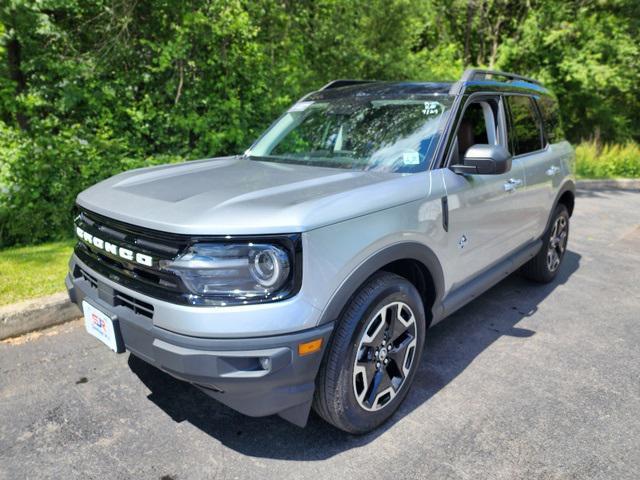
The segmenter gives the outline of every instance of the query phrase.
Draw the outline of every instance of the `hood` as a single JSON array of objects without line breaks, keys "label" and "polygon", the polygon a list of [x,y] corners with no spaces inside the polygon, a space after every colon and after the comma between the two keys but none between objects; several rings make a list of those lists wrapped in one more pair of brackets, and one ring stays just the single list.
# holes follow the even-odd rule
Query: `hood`
[{"label": "hood", "polygon": [[428,173],[406,175],[393,173],[367,172],[256,161],[238,157],[226,157],[134,170],[117,175],[82,192],[77,199],[79,205],[101,215],[135,225],[166,232],[200,235],[230,235],[292,233],[305,231],[404,203],[423,197],[429,189]]}]

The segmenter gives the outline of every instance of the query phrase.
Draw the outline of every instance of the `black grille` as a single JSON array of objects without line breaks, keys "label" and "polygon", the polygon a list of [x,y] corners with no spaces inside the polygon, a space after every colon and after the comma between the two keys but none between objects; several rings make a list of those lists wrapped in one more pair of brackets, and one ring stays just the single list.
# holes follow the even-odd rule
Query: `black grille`
[{"label": "black grille", "polygon": [[131,309],[134,313],[145,316],[149,318],[153,317],[154,308],[152,305],[132,297],[120,292],[115,292],[114,298],[114,302],[115,306],[123,306]]},{"label": "black grille", "polygon": [[78,267],[76,267],[74,274],[75,279],[76,278],[81,278],[88,282],[93,289],[97,289],[98,287],[97,279],[84,270]]},{"label": "black grille", "polygon": [[85,210],[80,210],[75,223],[84,232],[105,242],[151,257],[153,261],[151,265],[143,265],[133,260],[128,260],[86,240],[78,242],[75,252],[79,259],[92,269],[117,283],[150,296],[180,303],[189,303],[187,291],[179,277],[172,273],[160,269],[160,261],[174,259],[188,244],[188,238],[183,236],[167,234],[122,223]]},{"label": "black grille", "polygon": [[[99,295],[102,300],[113,306],[122,306],[131,310],[136,314],[144,316],[148,318],[153,318],[154,309],[153,305],[142,301],[125,294],[117,290],[106,288],[104,286],[100,287],[106,291],[102,293],[110,292],[106,295]],[[99,284],[98,280],[84,269],[76,265],[74,272],[74,278],[79,278],[84,280],[89,283],[90,287],[96,290],[99,290]]]}]

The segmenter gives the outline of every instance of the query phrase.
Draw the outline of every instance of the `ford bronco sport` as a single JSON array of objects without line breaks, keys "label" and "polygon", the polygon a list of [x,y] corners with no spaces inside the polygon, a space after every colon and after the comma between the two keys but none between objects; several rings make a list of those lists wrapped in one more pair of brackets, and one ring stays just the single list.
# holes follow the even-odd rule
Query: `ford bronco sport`
[{"label": "ford bronco sport", "polygon": [[80,193],[75,227],[78,238],[66,282],[70,298],[84,310],[86,330],[118,353],[126,350],[248,416],[276,415],[304,427],[311,408],[336,427],[355,434],[372,430],[389,418],[406,396],[422,359],[426,330],[516,270],[535,281],[550,282],[555,278],[565,254],[574,199],[573,151],[562,135],[556,99],[538,82],[515,74],[473,69],[451,84],[337,80],[299,100],[242,155],[140,169],[119,174]]}]

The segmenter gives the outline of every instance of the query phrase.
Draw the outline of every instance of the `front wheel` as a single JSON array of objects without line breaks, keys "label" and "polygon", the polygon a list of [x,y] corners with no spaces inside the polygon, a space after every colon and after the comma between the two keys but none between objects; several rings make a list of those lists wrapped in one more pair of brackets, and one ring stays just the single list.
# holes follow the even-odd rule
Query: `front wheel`
[{"label": "front wheel", "polygon": [[422,353],[426,327],[423,303],[417,290],[409,281],[393,273],[381,272],[372,277],[356,294],[339,320],[330,345],[318,375],[314,408],[326,421],[345,431],[358,434],[365,433],[379,426],[391,416],[405,397],[414,378]]},{"label": "front wheel", "polygon": [[556,276],[559,270],[566,251],[569,233],[569,213],[567,207],[560,203],[556,208],[549,227],[543,237],[543,245],[539,253],[526,264],[523,266],[522,271],[525,276],[530,279],[538,282],[545,283],[551,282]]}]

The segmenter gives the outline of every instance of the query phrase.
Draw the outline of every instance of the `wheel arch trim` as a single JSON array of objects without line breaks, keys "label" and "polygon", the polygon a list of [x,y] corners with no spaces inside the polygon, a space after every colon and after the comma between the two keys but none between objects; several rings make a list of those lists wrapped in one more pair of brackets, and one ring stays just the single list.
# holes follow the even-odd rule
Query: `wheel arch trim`
[{"label": "wheel arch trim", "polygon": [[349,300],[366,281],[370,277],[385,266],[399,260],[413,260],[422,264],[431,276],[435,289],[435,300],[431,308],[431,312],[424,312],[430,322],[433,318],[444,294],[444,274],[440,263],[435,253],[426,245],[416,242],[401,242],[386,247],[374,253],[361,263],[350,273],[333,294],[322,314],[318,323],[320,325],[336,320],[345,308]]},{"label": "wheel arch trim", "polygon": [[565,193],[570,192],[573,196],[575,201],[576,191],[576,186],[573,180],[567,179],[562,185],[558,191],[554,200],[553,205],[549,213],[548,219],[546,223],[545,228],[543,232],[547,231],[553,219],[553,215],[559,203],[561,198]]}]

